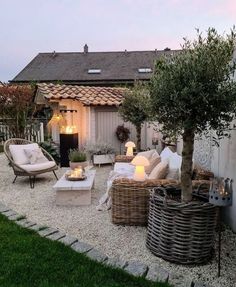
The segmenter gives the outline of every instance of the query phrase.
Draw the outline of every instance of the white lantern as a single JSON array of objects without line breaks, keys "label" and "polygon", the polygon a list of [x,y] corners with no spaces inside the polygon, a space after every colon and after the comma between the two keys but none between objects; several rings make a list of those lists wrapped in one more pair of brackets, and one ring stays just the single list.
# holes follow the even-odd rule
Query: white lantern
[{"label": "white lantern", "polygon": [[137,156],[132,160],[131,164],[135,166],[135,171],[133,179],[136,181],[145,181],[146,177],[145,169],[143,169],[147,166],[149,166],[149,162],[146,157],[142,156]]},{"label": "white lantern", "polygon": [[135,146],[135,145],[132,141],[128,141],[125,145],[126,149],[127,147],[126,156],[133,156],[133,149]]}]

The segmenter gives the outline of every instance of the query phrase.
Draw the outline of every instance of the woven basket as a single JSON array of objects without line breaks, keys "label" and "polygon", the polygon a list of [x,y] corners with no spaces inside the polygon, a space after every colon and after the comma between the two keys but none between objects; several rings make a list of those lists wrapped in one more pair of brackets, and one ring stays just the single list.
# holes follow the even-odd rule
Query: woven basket
[{"label": "woven basket", "polygon": [[112,198],[112,207],[111,211],[112,215],[112,223],[116,224],[125,225],[134,225],[143,226],[147,225],[148,219],[149,202],[150,192],[148,188],[146,188],[127,186],[113,185],[111,194]]},{"label": "woven basket", "polygon": [[173,263],[184,264],[202,264],[208,262],[212,255],[216,225],[217,221],[218,207],[211,204],[197,201],[194,201],[190,203],[182,203],[170,198],[167,196],[160,193],[160,189],[153,189],[151,192],[148,225],[148,231],[146,245],[151,251],[155,255]]}]

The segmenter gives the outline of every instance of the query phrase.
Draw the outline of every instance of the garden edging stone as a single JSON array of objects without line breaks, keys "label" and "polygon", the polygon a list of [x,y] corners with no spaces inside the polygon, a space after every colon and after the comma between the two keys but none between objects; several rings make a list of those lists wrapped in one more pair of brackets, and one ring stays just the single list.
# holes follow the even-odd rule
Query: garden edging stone
[{"label": "garden edging stone", "polygon": [[176,287],[214,287],[208,285],[201,282],[194,282],[180,275],[173,274],[169,274],[168,271],[155,264],[148,266],[138,261],[126,261],[119,258],[110,258],[99,250],[98,250],[91,245],[80,241],[76,238],[66,234],[60,230],[50,227],[45,227],[39,224],[32,222],[28,220],[24,217],[20,215],[0,202],[0,213],[13,221],[20,226],[37,232],[40,236],[51,240],[60,242],[70,247],[77,252],[84,254],[91,259],[104,264],[117,268],[122,269],[133,276],[140,277],[140,276],[144,277],[148,280],[153,281],[167,282]]}]

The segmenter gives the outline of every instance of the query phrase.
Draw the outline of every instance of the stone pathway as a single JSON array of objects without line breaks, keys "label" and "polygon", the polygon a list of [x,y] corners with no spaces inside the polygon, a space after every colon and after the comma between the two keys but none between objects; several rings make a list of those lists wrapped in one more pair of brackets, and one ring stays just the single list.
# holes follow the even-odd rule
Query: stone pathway
[{"label": "stone pathway", "polygon": [[175,287],[214,287],[205,284],[201,282],[195,282],[191,280],[188,280],[182,276],[178,276],[175,274],[171,274],[166,270],[162,268],[157,264],[153,264],[149,266],[138,261],[125,261],[118,258],[113,258],[109,257],[101,251],[96,249],[91,245],[80,241],[76,238],[66,234],[57,229],[50,227],[43,226],[39,224],[29,221],[27,219],[5,205],[0,202],[0,213],[7,217],[8,219],[13,221],[22,227],[30,229],[35,231],[42,237],[47,238],[51,240],[58,241],[70,247],[74,250],[79,253],[83,253],[91,259],[101,263],[115,268],[119,268],[124,270],[130,274],[134,276],[140,276],[152,281],[165,282],[169,283]]}]

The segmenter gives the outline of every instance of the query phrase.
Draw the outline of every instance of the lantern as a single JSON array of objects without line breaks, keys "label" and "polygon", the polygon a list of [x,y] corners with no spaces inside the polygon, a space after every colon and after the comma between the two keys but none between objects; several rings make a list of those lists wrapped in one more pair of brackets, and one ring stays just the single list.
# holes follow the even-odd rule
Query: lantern
[{"label": "lantern", "polygon": [[232,198],[233,190],[232,186],[233,180],[229,178],[226,178],[220,177],[218,178],[214,178],[211,182],[209,193],[209,202],[217,206],[228,206],[232,205]]},{"label": "lantern", "polygon": [[148,166],[149,164],[149,162],[146,157],[142,156],[137,156],[132,160],[131,164],[135,166],[135,170],[133,179],[136,181],[145,181],[146,177],[146,175],[144,167]]},{"label": "lantern", "polygon": [[126,156],[133,156],[133,149],[135,146],[135,145],[132,141],[128,141],[125,145],[126,148],[127,146]]}]

